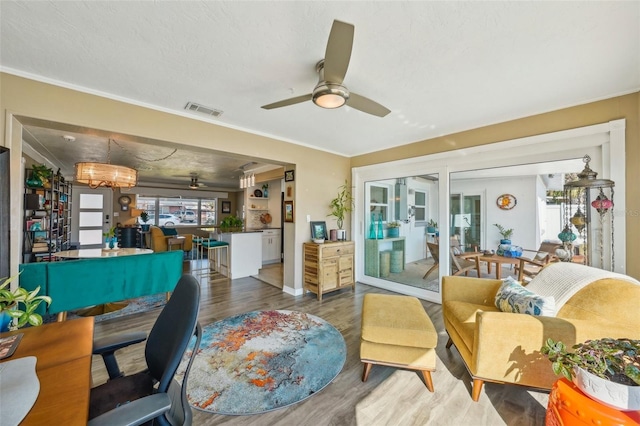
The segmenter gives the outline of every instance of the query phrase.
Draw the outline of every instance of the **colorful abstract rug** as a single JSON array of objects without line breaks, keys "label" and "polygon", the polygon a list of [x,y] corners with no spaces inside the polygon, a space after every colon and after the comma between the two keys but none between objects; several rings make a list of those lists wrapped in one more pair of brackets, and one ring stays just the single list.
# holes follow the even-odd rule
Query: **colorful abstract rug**
[{"label": "colorful abstract rug", "polygon": [[[337,329],[319,317],[295,311],[278,310],[274,311],[255,311],[231,317],[204,327],[202,341],[188,378],[187,391],[190,404],[197,409],[217,414],[236,415],[258,414],[287,406],[301,401],[317,393],[330,383],[340,373],[346,358],[346,345],[343,337]],[[178,370],[177,379],[182,382],[187,359],[194,348],[190,348]]]}]

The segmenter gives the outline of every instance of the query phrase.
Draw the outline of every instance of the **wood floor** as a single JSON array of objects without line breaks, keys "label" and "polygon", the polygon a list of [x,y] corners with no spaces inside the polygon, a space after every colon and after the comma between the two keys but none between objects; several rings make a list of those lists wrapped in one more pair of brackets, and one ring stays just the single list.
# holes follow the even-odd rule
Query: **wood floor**
[{"label": "wood floor", "polygon": [[[194,410],[194,425],[341,425],[349,426],[390,425],[543,425],[548,394],[516,386],[486,384],[478,403],[472,402],[470,395],[471,380],[455,348],[445,349],[447,336],[444,332],[440,305],[421,301],[439,333],[437,370],[433,374],[435,393],[429,393],[418,373],[381,366],[374,366],[366,383],[361,382],[362,367],[359,357],[360,321],[363,296],[368,293],[391,294],[384,290],[358,283],[355,291],[347,289],[325,295],[320,303],[312,293],[296,297],[283,293],[280,289],[253,278],[245,278],[232,281],[223,281],[211,284],[202,283],[202,299],[199,317],[200,324],[205,325],[235,314],[256,310],[274,309],[297,310],[321,317],[333,324],[344,336],[347,346],[347,359],[342,371],[333,382],[320,392],[304,401],[286,408],[255,416],[222,416]],[[159,310],[96,323],[95,337],[102,337],[115,333],[151,329]],[[120,366],[128,374],[144,368],[144,344],[118,351]],[[94,385],[106,381],[106,373],[100,357],[94,357],[92,372]]]}]

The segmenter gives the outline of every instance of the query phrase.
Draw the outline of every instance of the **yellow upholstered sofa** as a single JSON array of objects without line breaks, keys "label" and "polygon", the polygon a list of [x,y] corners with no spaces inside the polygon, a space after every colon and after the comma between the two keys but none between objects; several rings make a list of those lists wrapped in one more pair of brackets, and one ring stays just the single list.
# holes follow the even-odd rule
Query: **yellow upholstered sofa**
[{"label": "yellow upholstered sofa", "polygon": [[[156,252],[162,252],[168,250],[168,246],[167,241],[168,237],[163,231],[161,227],[154,226],[150,226],[149,230],[150,232],[150,248]],[[193,244],[192,241],[192,234],[178,234],[182,237],[185,237],[184,246],[184,251],[189,253],[192,249]],[[178,229],[176,228],[168,228],[171,229]]]},{"label": "yellow upholstered sofa", "polygon": [[540,349],[548,338],[563,342],[569,347],[585,340],[606,337],[640,339],[640,308],[640,283],[631,277],[581,265],[566,263],[554,263],[544,268],[525,288],[534,291],[546,286],[559,303],[555,316],[537,316],[521,313],[502,312],[495,306],[495,297],[503,282],[499,280],[454,276],[443,277],[443,316],[445,328],[449,336],[447,348],[454,344],[473,380],[472,399],[477,402],[484,382],[510,383],[549,390],[558,378],[552,371],[551,363],[540,353]]}]

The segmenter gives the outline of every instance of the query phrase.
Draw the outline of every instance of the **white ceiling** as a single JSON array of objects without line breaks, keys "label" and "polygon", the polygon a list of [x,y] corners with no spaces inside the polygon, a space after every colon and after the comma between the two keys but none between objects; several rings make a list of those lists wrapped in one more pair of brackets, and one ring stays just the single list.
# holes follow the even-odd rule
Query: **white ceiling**
[{"label": "white ceiling", "polygon": [[[342,2],[314,1],[297,2],[177,1],[167,2],[125,1],[0,1],[0,67],[5,71],[164,110],[349,156],[360,154],[640,90],[640,2],[448,2],[360,1]],[[353,52],[344,84],[353,91],[377,101],[393,111],[382,119],[346,107],[327,111],[307,102],[275,110],[263,110],[259,106],[310,92],[318,81],[314,66],[323,57],[331,25],[335,18],[355,25]],[[183,110],[190,100],[225,112],[217,119]]]}]

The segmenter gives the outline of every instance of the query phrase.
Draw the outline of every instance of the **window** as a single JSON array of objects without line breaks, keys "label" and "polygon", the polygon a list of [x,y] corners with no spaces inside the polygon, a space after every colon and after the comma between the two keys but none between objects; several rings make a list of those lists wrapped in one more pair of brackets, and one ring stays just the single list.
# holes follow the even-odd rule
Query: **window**
[{"label": "window", "polygon": [[416,225],[424,225],[418,222],[426,222],[427,202],[427,194],[423,191],[415,190],[415,194],[414,211]]},{"label": "window", "polygon": [[216,220],[216,211],[217,199],[196,199],[161,197],[154,197],[139,195],[137,198],[137,208],[145,210],[149,215],[149,223],[158,226],[188,226],[211,225],[215,224]]},{"label": "window", "polygon": [[379,186],[375,184],[369,184],[369,201],[370,213],[375,216],[375,220],[381,220],[384,222],[388,221],[389,215],[389,186]]}]

